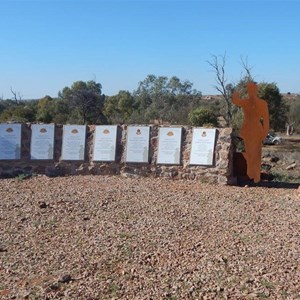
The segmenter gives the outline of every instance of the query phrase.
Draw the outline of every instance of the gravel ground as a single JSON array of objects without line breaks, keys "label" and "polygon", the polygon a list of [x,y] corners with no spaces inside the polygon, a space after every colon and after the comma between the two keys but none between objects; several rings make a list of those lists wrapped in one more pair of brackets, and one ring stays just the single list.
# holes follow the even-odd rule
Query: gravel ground
[{"label": "gravel ground", "polygon": [[27,180],[7,179],[0,181],[0,299],[173,299],[300,299],[300,190],[275,188],[219,186],[190,181],[175,181],[163,179],[144,179],[98,176],[83,176],[56,178],[38,176]]}]

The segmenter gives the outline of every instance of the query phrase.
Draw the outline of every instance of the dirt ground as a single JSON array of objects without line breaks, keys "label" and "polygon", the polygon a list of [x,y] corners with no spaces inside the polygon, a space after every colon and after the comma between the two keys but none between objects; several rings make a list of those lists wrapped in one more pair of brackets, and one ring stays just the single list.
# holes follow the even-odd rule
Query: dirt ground
[{"label": "dirt ground", "polygon": [[0,299],[131,299],[178,299],[300,299],[300,193],[294,188],[274,188],[223,186],[204,184],[194,181],[178,181],[144,178],[124,178],[120,176],[84,176],[53,178],[38,176],[26,180],[6,179],[0,181]]},{"label": "dirt ground", "polygon": [[39,176],[24,180],[12,179],[0,180],[0,299],[87,299],[91,300],[122,299],[173,299],[300,299],[300,140],[300,135],[286,136],[282,134],[283,144],[263,147],[263,161],[274,176],[272,183],[241,187],[209,185],[193,181],[175,181],[163,179],[135,178],[125,178],[118,176],[84,176],[51,178]]}]

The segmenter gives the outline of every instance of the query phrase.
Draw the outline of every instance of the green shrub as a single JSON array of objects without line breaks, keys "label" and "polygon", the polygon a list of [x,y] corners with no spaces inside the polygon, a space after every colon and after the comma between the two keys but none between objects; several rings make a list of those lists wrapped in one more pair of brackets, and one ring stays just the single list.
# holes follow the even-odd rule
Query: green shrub
[{"label": "green shrub", "polygon": [[190,112],[188,117],[189,121],[189,123],[193,126],[200,126],[213,127],[217,127],[218,125],[218,121],[217,117],[214,112],[210,109],[201,107],[198,107],[198,108]]}]

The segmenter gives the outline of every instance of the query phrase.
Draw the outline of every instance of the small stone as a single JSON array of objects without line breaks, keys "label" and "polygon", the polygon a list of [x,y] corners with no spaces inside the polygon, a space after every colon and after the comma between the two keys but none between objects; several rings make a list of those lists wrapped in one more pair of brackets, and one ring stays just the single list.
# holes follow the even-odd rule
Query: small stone
[{"label": "small stone", "polygon": [[59,283],[55,282],[56,283],[53,283],[49,286],[51,290],[58,290],[60,286],[59,287]]},{"label": "small stone", "polygon": [[286,166],[286,170],[290,170],[295,168],[296,167],[296,163],[294,163],[292,164],[287,167]]},{"label": "small stone", "polygon": [[67,274],[65,275],[63,275],[59,281],[61,283],[67,283],[71,281],[72,279],[71,275]]},{"label": "small stone", "polygon": [[48,205],[44,202],[40,202],[39,204],[39,208],[43,209],[47,208]]}]

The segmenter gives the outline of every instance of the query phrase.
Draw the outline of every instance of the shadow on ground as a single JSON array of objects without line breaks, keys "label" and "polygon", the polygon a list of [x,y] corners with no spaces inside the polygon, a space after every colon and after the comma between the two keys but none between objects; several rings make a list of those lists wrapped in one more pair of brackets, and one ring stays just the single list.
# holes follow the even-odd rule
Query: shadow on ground
[{"label": "shadow on ground", "polygon": [[300,185],[300,183],[279,182],[269,181],[262,181],[258,183],[254,183],[253,181],[249,180],[238,179],[238,183],[237,181],[238,186],[246,186],[246,185],[250,187],[258,187],[273,188],[292,189],[298,189]]}]

